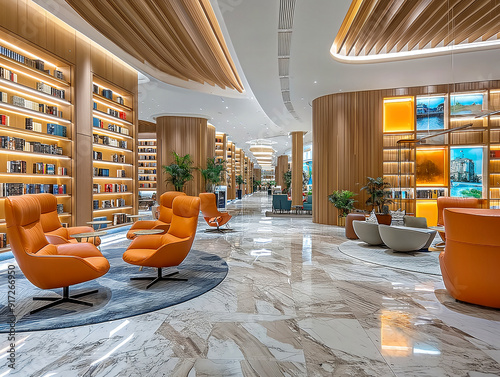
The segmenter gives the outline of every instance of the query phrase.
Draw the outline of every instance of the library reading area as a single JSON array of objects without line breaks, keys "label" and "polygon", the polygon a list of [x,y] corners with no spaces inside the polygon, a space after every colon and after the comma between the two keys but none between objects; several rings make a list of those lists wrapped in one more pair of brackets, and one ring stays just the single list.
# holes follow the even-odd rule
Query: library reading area
[{"label": "library reading area", "polygon": [[0,356],[0,376],[146,376],[500,376],[500,119],[500,1],[268,0],[7,0],[0,11]]}]

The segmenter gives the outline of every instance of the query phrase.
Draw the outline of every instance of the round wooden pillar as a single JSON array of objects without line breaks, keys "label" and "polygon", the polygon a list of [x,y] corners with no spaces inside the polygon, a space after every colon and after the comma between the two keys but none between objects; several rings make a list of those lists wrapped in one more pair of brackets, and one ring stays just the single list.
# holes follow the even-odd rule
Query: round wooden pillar
[{"label": "round wooden pillar", "polygon": [[292,170],[291,168],[292,176],[291,186],[292,198],[292,205],[302,205],[303,201],[302,191],[303,185],[303,139],[305,132],[301,131],[291,132],[292,140]]}]

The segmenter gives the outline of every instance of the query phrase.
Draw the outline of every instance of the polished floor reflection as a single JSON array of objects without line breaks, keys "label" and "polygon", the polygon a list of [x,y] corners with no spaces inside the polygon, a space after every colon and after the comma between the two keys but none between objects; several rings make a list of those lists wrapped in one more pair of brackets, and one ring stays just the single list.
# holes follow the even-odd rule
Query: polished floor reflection
[{"label": "polished floor reflection", "polygon": [[[222,256],[231,268],[226,280],[207,294],[179,305],[148,314],[96,325],[59,330],[19,334],[16,372],[0,366],[0,376],[107,376],[454,376],[500,376],[500,311],[455,302],[445,291],[441,277],[392,269],[356,260],[339,252],[338,245],[345,241],[342,228],[313,224],[310,219],[266,218],[264,214],[272,204],[266,194],[254,194],[229,208],[237,215],[230,221],[234,232],[221,235],[203,232],[206,226],[201,218],[194,248]],[[1,358],[5,362],[7,342],[4,335],[0,344]]]}]

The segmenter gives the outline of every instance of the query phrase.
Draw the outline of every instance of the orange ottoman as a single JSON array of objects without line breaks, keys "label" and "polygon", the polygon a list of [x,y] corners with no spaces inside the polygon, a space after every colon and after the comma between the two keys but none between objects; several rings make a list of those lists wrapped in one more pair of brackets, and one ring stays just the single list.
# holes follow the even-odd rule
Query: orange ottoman
[{"label": "orange ottoman", "polygon": [[445,251],[440,254],[440,266],[445,286],[449,293],[457,300],[500,309],[500,276],[498,269],[500,262],[500,238],[497,233],[500,228],[500,210],[488,209],[467,209],[451,208],[444,210],[444,222],[446,230],[446,242]]}]

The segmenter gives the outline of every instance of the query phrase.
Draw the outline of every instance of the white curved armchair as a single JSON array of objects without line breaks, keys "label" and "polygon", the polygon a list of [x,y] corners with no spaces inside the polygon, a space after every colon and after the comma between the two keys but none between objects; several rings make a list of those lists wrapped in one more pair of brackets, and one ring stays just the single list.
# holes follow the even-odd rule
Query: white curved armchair
[{"label": "white curved armchair", "polygon": [[378,225],[379,234],[382,240],[387,246],[395,251],[402,251],[400,252],[413,251],[428,248],[434,239],[437,231],[433,230],[420,228],[413,228],[401,226],[396,226]]},{"label": "white curved armchair", "polygon": [[352,223],[355,232],[359,239],[368,244],[373,245],[379,245],[383,243],[379,233],[378,223],[373,223],[371,222],[354,220]]}]

